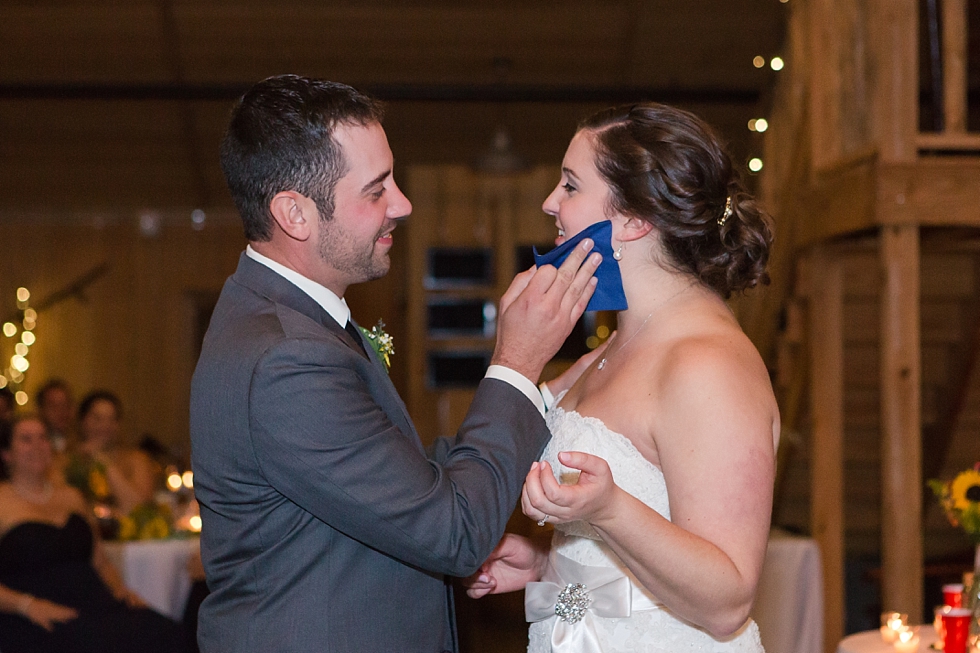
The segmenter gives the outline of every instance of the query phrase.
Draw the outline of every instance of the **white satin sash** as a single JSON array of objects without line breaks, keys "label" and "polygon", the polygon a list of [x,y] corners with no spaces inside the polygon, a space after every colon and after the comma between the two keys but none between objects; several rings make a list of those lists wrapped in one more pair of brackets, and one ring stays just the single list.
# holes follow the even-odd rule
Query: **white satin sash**
[{"label": "white satin sash", "polygon": [[556,611],[569,606],[559,606],[559,594],[573,583],[584,584],[587,595],[587,606],[581,619],[575,621],[561,617],[556,618],[551,639],[552,653],[602,653],[592,617],[617,618],[629,617],[633,611],[660,609],[662,605],[654,601],[617,568],[585,566],[559,554],[552,554],[548,567],[541,582],[527,583],[525,594],[525,613],[527,622],[538,622],[558,615]]}]

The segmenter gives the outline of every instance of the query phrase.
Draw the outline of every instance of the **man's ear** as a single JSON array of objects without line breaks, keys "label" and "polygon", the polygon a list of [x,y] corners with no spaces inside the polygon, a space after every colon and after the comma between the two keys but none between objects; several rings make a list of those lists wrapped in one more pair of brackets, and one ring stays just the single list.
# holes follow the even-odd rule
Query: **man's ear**
[{"label": "man's ear", "polygon": [[635,217],[631,217],[621,226],[619,237],[614,239],[623,242],[629,242],[638,240],[644,237],[653,229],[653,225],[648,221]]},{"label": "man's ear", "polygon": [[295,191],[283,191],[276,194],[270,202],[270,211],[279,228],[290,238],[301,241],[306,241],[312,233],[312,226],[318,218],[315,202]]}]

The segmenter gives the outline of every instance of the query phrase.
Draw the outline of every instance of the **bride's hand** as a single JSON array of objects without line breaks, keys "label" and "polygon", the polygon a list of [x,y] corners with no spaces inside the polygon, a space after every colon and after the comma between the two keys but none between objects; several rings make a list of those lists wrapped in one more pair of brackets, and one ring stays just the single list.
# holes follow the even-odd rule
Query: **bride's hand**
[{"label": "bride's hand", "polygon": [[522,507],[524,514],[536,521],[547,521],[553,523],[563,523],[582,520],[591,523],[601,520],[613,512],[615,496],[620,490],[616,485],[607,462],[600,457],[580,452],[560,452],[559,461],[566,467],[581,471],[577,482],[573,484],[558,484],[549,462],[533,463],[522,492]]}]

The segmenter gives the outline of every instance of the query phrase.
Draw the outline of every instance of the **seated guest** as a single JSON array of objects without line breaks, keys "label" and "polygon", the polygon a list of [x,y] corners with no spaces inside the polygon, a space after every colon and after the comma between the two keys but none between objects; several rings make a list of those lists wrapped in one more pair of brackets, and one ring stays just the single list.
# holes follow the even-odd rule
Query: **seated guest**
[{"label": "seated guest", "polygon": [[54,378],[46,381],[37,392],[35,398],[40,418],[46,426],[47,432],[55,452],[60,453],[65,451],[71,440],[71,431],[73,415],[73,404],[71,390],[67,383],[61,379]]},{"label": "seated guest", "polygon": [[52,448],[43,423],[35,417],[25,417],[0,425],[0,511],[0,650],[4,653],[79,653],[100,652],[131,653],[177,653],[183,649],[179,625],[143,606],[142,601],[124,586],[118,574],[104,556],[91,523],[87,520],[88,508],[81,494],[73,487],[51,483]]},{"label": "seated guest", "polygon": [[117,396],[109,391],[100,390],[88,394],[80,404],[78,414],[79,442],[75,450],[71,453],[65,474],[68,483],[79,489],[91,502],[115,505],[120,515],[128,515],[138,506],[152,503],[157,484],[158,468],[149,456],[136,448],[122,446],[119,441],[121,410],[121,403]]}]

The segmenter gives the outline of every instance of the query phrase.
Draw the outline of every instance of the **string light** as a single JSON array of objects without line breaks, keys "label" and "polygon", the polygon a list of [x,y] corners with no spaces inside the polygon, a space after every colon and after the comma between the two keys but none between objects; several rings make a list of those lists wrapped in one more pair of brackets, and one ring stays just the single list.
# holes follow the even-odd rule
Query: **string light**
[{"label": "string light", "polygon": [[750,159],[748,163],[748,167],[751,172],[756,173],[760,172],[763,167],[763,162],[761,158],[755,157]]},{"label": "string light", "polygon": [[755,68],[764,68],[766,61],[764,57],[760,55],[756,55],[753,60],[753,64]]},{"label": "string light", "polygon": [[770,66],[772,70],[777,71],[782,70],[785,64],[781,57],[773,57],[770,62]]},{"label": "string light", "polygon": [[20,325],[11,320],[3,324],[2,331],[7,338],[15,338],[20,332],[20,338],[14,345],[14,352],[9,360],[9,364],[0,376],[0,388],[10,387],[14,392],[15,401],[20,406],[26,405],[29,400],[27,393],[20,389],[25,380],[25,373],[30,367],[29,355],[30,349],[37,341],[37,337],[33,332],[38,316],[37,311],[29,306],[31,292],[25,287],[18,287],[15,293],[16,305],[21,312]]}]

